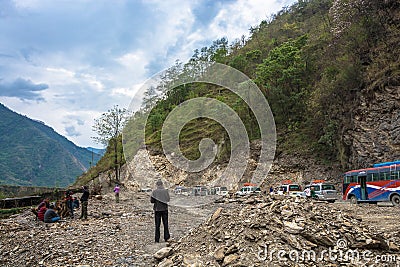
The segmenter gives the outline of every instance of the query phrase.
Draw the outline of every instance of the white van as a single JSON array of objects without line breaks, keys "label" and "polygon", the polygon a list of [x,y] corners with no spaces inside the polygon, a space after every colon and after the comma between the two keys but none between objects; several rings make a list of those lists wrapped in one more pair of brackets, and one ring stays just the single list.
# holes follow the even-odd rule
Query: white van
[{"label": "white van", "polygon": [[235,195],[240,196],[252,194],[256,194],[261,193],[261,191],[259,187],[255,186],[243,186],[240,190],[235,193]]},{"label": "white van", "polygon": [[[313,183],[305,187],[305,190],[313,188],[314,189],[315,199],[322,200],[332,203],[334,203],[338,198],[337,190],[333,184],[322,182],[318,183]],[[306,194],[303,190],[303,192],[298,194],[298,195],[302,197],[306,197]]]},{"label": "white van", "polygon": [[302,193],[301,186],[297,184],[282,184],[279,188],[277,192],[278,195],[288,195],[294,197],[296,197],[300,191]]}]

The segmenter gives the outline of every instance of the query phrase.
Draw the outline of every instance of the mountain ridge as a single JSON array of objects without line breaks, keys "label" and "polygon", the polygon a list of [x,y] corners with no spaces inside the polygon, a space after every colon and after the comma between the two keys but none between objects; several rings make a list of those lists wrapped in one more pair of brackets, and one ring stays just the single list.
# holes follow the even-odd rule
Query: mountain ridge
[{"label": "mountain ridge", "polygon": [[0,122],[0,147],[2,148],[0,152],[0,184],[32,186],[48,186],[63,187],[73,183],[76,178],[90,167],[92,153],[85,148],[77,146],[65,137],[59,134],[52,128],[46,125],[42,121],[33,120],[26,116],[17,113],[0,103],[0,114],[2,118]]}]

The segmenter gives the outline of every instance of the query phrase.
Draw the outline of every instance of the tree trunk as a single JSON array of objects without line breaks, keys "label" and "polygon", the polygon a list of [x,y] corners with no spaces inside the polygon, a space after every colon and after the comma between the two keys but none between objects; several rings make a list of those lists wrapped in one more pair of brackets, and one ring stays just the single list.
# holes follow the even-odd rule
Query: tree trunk
[{"label": "tree trunk", "polygon": [[119,181],[119,169],[118,164],[117,143],[117,138],[115,138],[114,141],[114,154],[115,152],[114,158],[115,174],[116,180]]}]

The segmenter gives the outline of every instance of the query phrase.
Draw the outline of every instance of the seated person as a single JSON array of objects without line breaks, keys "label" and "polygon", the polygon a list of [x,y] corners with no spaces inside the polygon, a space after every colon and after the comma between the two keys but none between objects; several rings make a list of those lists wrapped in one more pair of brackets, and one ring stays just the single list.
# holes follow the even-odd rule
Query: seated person
[{"label": "seated person", "polygon": [[73,207],[76,209],[80,208],[79,207],[79,201],[77,197],[74,197],[73,203]]},{"label": "seated person", "polygon": [[45,212],[44,217],[44,222],[47,223],[52,223],[60,220],[60,216],[56,213],[54,204],[51,204],[49,209]]},{"label": "seated person", "polygon": [[50,203],[50,202],[49,198],[47,198],[43,199],[43,201],[38,205],[37,210],[39,211],[44,205],[48,210]]},{"label": "seated person", "polygon": [[45,212],[47,211],[47,207],[45,206],[43,206],[38,210],[37,215],[37,216],[40,221],[44,221]]}]

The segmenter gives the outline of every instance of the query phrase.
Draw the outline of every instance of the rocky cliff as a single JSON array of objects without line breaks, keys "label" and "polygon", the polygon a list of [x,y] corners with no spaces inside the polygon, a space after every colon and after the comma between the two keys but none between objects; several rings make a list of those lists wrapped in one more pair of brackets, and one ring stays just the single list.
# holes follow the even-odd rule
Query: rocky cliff
[{"label": "rocky cliff", "polygon": [[351,126],[343,131],[343,140],[349,151],[349,164],[354,166],[363,167],[369,167],[378,161],[392,161],[400,158],[400,86],[386,86],[383,88],[375,91],[365,90],[359,95],[359,104],[352,107],[351,118]]}]

